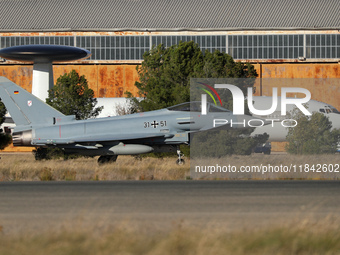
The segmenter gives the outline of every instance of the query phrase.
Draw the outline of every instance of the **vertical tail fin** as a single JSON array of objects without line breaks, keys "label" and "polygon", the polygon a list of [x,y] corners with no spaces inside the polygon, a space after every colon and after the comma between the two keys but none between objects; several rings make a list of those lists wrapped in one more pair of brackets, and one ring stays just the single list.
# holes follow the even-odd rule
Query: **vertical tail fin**
[{"label": "vertical tail fin", "polygon": [[2,101],[5,105],[10,114],[14,121],[17,126],[24,125],[51,123],[53,122],[53,118],[66,116],[50,106],[41,100],[6,78],[0,76],[0,97]]}]

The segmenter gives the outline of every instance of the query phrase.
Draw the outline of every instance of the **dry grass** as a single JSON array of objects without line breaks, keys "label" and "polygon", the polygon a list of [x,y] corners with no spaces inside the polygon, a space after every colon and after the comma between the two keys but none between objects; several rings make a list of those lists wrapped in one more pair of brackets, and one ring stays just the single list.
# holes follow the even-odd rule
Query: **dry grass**
[{"label": "dry grass", "polygon": [[189,164],[182,166],[175,165],[176,158],[168,158],[162,159],[150,158],[146,158],[139,160],[131,156],[119,156],[116,163],[108,164],[99,166],[97,163],[97,158],[82,158],[64,161],[60,160],[36,161],[32,154],[23,153],[25,154],[1,154],[0,181],[37,181],[41,180],[45,181],[56,180],[56,181],[63,180],[148,180],[182,180],[189,175]]},{"label": "dry grass", "polygon": [[185,254],[195,254],[199,255],[214,254],[234,254],[238,255],[245,254],[297,254],[301,255],[320,254],[340,254],[340,225],[331,216],[318,222],[307,220],[289,223],[283,226],[273,226],[261,229],[244,229],[231,232],[222,227],[214,228],[199,228],[184,226],[180,222],[169,229],[157,231],[141,226],[128,225],[112,226],[100,232],[96,227],[87,228],[79,227],[71,227],[58,231],[51,231],[47,233],[32,234],[22,233],[15,236],[0,234],[0,255],[33,254],[37,255],[48,254],[76,254],[89,255],[96,254],[100,255],[109,254],[148,254],[161,255],[174,254],[178,255]]},{"label": "dry grass", "polygon": [[[97,163],[97,158],[83,158],[65,161],[61,160],[35,161],[33,155],[29,153],[15,154],[10,154],[2,153],[0,161],[0,181],[37,181],[41,180],[45,181],[56,180],[118,180],[182,180],[190,178],[190,159],[186,158],[186,164],[182,166],[175,165],[176,158],[166,158],[162,159],[152,158],[145,158],[138,160],[131,156],[119,156],[116,163],[99,166]],[[203,164],[210,165],[217,165],[215,164],[236,166],[239,170],[239,166],[249,166],[270,165],[277,166],[281,165],[288,166],[292,164],[297,166],[307,164],[311,165],[322,164],[339,164],[339,154],[325,155],[289,155],[285,154],[273,155],[253,154],[249,156],[231,156],[219,159],[205,160]],[[340,173],[310,173],[291,176],[293,175],[271,174],[244,174],[236,176],[227,176],[223,175],[222,178],[229,179],[283,179],[287,178],[316,179],[339,179]],[[192,164],[201,165],[199,160],[191,160]],[[216,178],[208,174],[205,178]],[[202,175],[198,178],[202,179]]]}]

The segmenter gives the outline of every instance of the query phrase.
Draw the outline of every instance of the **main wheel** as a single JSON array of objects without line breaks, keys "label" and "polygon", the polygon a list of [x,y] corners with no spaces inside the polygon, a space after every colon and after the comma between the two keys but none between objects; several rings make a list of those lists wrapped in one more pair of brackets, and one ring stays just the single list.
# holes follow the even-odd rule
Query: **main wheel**
[{"label": "main wheel", "polygon": [[118,156],[116,155],[106,155],[104,156],[100,156],[98,159],[98,164],[100,165],[110,163],[116,162]]},{"label": "main wheel", "polygon": [[271,150],[268,150],[263,153],[266,155],[270,155],[271,154]]},{"label": "main wheel", "polygon": [[183,159],[177,159],[176,162],[177,165],[184,165],[185,164],[185,160]]}]

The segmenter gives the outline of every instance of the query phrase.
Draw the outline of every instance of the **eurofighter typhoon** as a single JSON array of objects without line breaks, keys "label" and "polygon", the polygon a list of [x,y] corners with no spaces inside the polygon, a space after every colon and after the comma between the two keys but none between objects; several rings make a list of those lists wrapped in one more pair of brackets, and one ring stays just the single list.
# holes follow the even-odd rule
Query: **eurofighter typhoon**
[{"label": "eurofighter typhoon", "polygon": [[97,163],[103,163],[116,161],[118,155],[135,155],[152,152],[165,151],[171,148],[177,148],[178,159],[176,164],[184,164],[182,152],[178,149],[180,144],[189,144],[189,133],[203,131],[215,128],[215,119],[226,120],[217,128],[244,128],[244,126],[230,124],[235,123],[246,122],[254,117],[246,115],[235,115],[227,109],[207,103],[206,109],[209,114],[201,115],[201,102],[195,102],[185,103],[159,110],[128,115],[94,119],[76,120],[74,116],[66,116],[14,83],[4,77],[0,77],[0,97],[16,124],[12,133],[14,146],[53,147],[61,148],[67,153],[76,153],[91,156],[100,156]]}]

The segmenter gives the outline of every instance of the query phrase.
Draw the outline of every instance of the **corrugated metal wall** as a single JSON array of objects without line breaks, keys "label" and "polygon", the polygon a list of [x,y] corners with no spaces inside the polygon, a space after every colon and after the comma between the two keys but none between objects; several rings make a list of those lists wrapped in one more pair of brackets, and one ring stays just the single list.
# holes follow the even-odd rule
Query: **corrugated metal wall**
[{"label": "corrugated metal wall", "polygon": [[293,86],[288,83],[284,87],[297,87],[296,84],[300,87],[308,89],[311,93],[312,99],[324,102],[332,105],[340,111],[340,90],[339,83],[335,84],[332,82],[331,78],[340,78],[340,64],[261,64],[263,65],[257,64],[255,67],[260,77],[263,78],[262,85],[259,81],[255,83],[256,89],[256,95],[271,96],[273,86],[274,87],[282,87],[271,80],[266,78],[322,78],[322,79],[309,83],[310,81],[305,81],[301,80],[295,81]]},{"label": "corrugated metal wall", "polygon": [[[89,83],[89,87],[94,90],[96,97],[123,97],[125,91],[129,91],[136,95],[137,91],[134,84],[138,79],[138,75],[136,69],[136,65],[54,65],[54,78],[55,82],[59,76],[69,72],[74,69],[81,75],[85,75]],[[258,73],[260,78],[340,78],[340,64],[256,64],[254,65]],[[2,65],[0,68],[0,75],[6,77],[31,92],[32,80],[32,65]],[[311,91],[313,99],[326,102],[340,109],[340,88],[328,83],[325,79],[322,83],[307,85],[302,85]],[[260,82],[256,82],[256,95],[271,95],[272,87],[278,86],[274,83],[265,83],[265,79],[261,86]]]},{"label": "corrugated metal wall", "polygon": [[124,97],[124,92],[129,91],[136,95],[137,95],[137,90],[134,84],[138,79],[138,77],[136,69],[136,65],[61,65],[59,66],[54,66],[54,80],[56,81],[59,76],[69,72],[74,69],[81,75],[85,75],[88,81],[90,88],[94,90],[95,94],[95,97]]},{"label": "corrugated metal wall", "polygon": [[[136,68],[136,65],[54,65],[53,69],[54,71],[54,79],[55,83],[59,76],[69,72],[75,70],[81,75],[85,75],[88,81],[89,87],[95,91],[95,97],[124,97],[124,92],[129,91],[136,95],[137,91],[134,84],[138,79]],[[0,67],[0,76],[4,76],[22,87],[31,93],[32,87],[32,77],[33,67],[29,65],[21,65],[7,66],[4,65]]]}]

